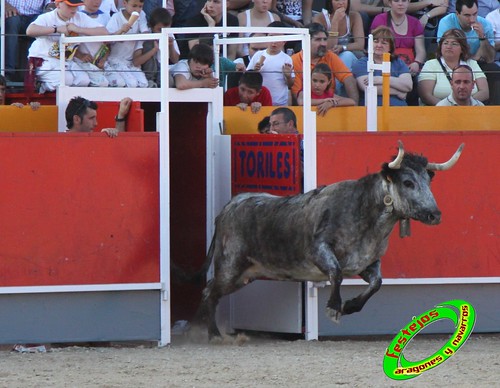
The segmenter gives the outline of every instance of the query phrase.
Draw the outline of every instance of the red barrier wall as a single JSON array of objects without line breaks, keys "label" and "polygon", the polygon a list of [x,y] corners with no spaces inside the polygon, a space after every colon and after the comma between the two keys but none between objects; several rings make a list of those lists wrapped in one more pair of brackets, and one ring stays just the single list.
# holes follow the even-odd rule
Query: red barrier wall
[{"label": "red barrier wall", "polygon": [[2,187],[0,193],[0,286],[68,285],[75,284],[128,283],[159,282],[159,248],[158,137],[157,133],[139,134],[122,134],[113,140],[104,134],[48,134],[0,134],[0,174]]},{"label": "red barrier wall", "polygon": [[462,142],[466,144],[463,154],[457,164],[450,171],[436,172],[431,189],[443,214],[441,224],[437,226],[427,226],[415,221],[411,223],[412,237],[399,239],[397,225],[392,235],[387,253],[381,262],[384,278],[493,277],[500,277],[499,227],[500,171],[498,167],[500,160],[500,132],[416,133],[318,133],[318,185],[323,185],[346,179],[356,179],[368,173],[378,172],[382,163],[391,160],[391,156],[397,154],[397,140],[402,139],[406,150],[424,154],[430,161],[441,162],[448,160]]}]

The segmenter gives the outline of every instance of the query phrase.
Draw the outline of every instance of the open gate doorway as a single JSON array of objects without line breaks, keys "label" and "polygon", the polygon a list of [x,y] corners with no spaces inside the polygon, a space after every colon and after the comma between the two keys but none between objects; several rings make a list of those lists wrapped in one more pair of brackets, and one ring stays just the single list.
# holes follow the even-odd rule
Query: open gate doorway
[{"label": "open gate doorway", "polygon": [[[171,129],[170,134],[171,212],[170,216],[171,226],[171,262],[182,269],[189,272],[198,270],[204,261],[206,253],[206,130],[207,103],[171,103],[170,116]],[[171,308],[172,322],[183,320],[191,321],[201,298],[202,284],[197,285],[179,282],[175,279],[175,274],[171,273]]]}]

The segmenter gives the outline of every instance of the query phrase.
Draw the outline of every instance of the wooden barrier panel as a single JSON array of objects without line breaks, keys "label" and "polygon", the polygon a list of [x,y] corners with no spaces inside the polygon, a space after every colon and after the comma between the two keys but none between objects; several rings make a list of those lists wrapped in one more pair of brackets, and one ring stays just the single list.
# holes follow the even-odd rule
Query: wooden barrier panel
[{"label": "wooden barrier panel", "polygon": [[[58,107],[55,105],[42,105],[38,110],[34,111],[28,105],[21,108],[10,106],[0,106],[0,132],[58,132]],[[98,106],[98,123],[94,131],[99,132],[104,128],[115,128],[115,116],[118,114],[119,102],[97,102]],[[126,124],[127,132],[144,132],[144,112],[141,108],[139,101],[134,101],[128,114]]]},{"label": "wooden barrier panel", "polygon": [[[500,106],[487,106],[483,107],[387,107],[387,116],[384,115],[384,108],[378,108],[378,131],[469,131],[500,130]],[[318,132],[366,132],[366,107],[343,107],[329,110],[324,117],[318,115],[316,124]],[[249,110],[243,111],[237,107],[224,107],[224,114],[225,130],[227,134],[257,134],[257,123],[270,113],[277,107],[262,107],[260,112],[253,114]],[[299,132],[303,132],[302,113],[302,107],[288,107],[296,113]]]},{"label": "wooden barrier panel", "polygon": [[[253,113],[248,109],[244,111],[237,107],[224,107],[224,119],[225,133],[230,135],[237,134],[259,134],[257,125],[265,116],[269,116],[274,109],[279,107],[265,106],[257,113]],[[300,132],[302,132],[303,123],[302,116],[302,107],[291,106],[290,109],[293,110],[297,117],[297,126]]]},{"label": "wooden barrier panel", "polygon": [[56,105],[44,105],[35,111],[28,106],[20,108],[14,106],[6,105],[4,106],[0,106],[0,132],[57,132],[57,121],[58,109]]},{"label": "wooden barrier panel", "polygon": [[436,173],[432,185],[432,190],[442,214],[442,224],[435,226],[427,226],[415,221],[411,222],[412,236],[401,240],[396,229],[391,236],[388,250],[382,261],[383,278],[444,278],[467,277],[500,277],[499,229],[498,224],[500,189],[500,152],[500,132],[410,133],[319,133],[317,150],[318,160],[318,185],[324,185],[347,179],[357,179],[369,173],[378,172],[382,163],[392,160],[391,156],[397,154],[397,140],[403,140],[405,150],[423,154],[433,162],[442,162],[448,160],[462,142],[466,145],[459,162],[450,170]]},{"label": "wooden barrier panel", "polygon": [[0,286],[27,286],[159,282],[159,234],[158,133],[122,134],[113,139],[102,133],[78,134],[0,134],[0,159],[2,188],[0,192],[0,217],[2,224],[0,235]]}]

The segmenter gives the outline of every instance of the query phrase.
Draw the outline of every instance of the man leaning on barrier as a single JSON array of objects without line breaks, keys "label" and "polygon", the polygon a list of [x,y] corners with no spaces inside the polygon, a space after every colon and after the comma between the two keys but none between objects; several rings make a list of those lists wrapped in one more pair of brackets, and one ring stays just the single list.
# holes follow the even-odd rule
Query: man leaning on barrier
[{"label": "man leaning on barrier", "polygon": [[[97,125],[97,104],[93,101],[88,100],[82,97],[74,97],[69,102],[65,112],[65,116],[67,123],[67,132],[92,132]],[[119,132],[124,132],[126,129],[126,119],[130,109],[132,101],[131,98],[126,97],[120,101],[118,113],[115,117],[116,124],[115,128],[105,128],[100,131],[108,134],[109,137],[117,137]]]}]

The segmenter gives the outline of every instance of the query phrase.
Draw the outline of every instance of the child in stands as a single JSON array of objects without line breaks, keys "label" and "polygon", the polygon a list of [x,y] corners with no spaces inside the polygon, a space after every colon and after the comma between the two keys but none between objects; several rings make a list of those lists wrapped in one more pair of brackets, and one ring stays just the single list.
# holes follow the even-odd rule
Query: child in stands
[{"label": "child in stands", "polygon": [[[355,102],[353,99],[334,95],[332,85],[332,72],[330,68],[327,64],[321,63],[316,65],[312,71],[311,78],[311,105],[316,107],[317,115],[324,116],[329,109],[341,106],[354,106]],[[299,91],[297,99],[298,105],[303,105],[304,96],[303,94],[303,90]]]},{"label": "child in stands", "polygon": [[[146,55],[145,58],[149,58],[143,63],[142,68],[148,81],[149,87],[160,87],[160,70],[161,66],[160,59],[160,53],[159,42],[148,40],[143,43],[142,53]],[[161,8],[155,8],[151,13],[148,23],[152,33],[161,33],[161,28],[171,27],[172,21],[172,17],[168,10],[160,7]],[[177,63],[179,60],[180,50],[173,34],[169,34],[169,42],[168,47],[170,64]]]},{"label": "child in stands", "polygon": [[201,43],[195,45],[189,52],[188,59],[184,60],[180,60],[177,64],[171,66],[170,73],[170,86],[175,86],[178,90],[183,90],[195,88],[216,88],[219,84],[219,80],[213,77],[213,71],[211,67],[214,63],[214,53],[211,47],[205,44]]},{"label": "child in stands", "polygon": [[[89,86],[98,86],[102,87],[113,86],[124,86],[124,82],[121,77],[117,78],[121,80],[122,84],[118,84],[114,80],[116,77],[107,78],[104,71],[104,65],[109,54],[109,46],[101,42],[89,42],[80,44],[79,50],[75,56],[77,62],[83,69],[87,71],[90,79],[90,83]],[[79,12],[81,12],[97,22],[104,27],[110,19],[110,15],[99,10],[103,0],[83,0],[84,6],[79,8]]]},{"label": "child in stands", "polygon": [[240,79],[238,87],[230,88],[224,95],[224,106],[237,106],[244,111],[249,105],[252,113],[257,113],[262,106],[272,106],[272,98],[270,92],[263,84],[263,76],[258,72],[252,71],[248,71],[243,73]]},{"label": "child in stands", "polygon": [[[148,86],[148,82],[145,75],[141,70],[141,66],[146,60],[142,51],[143,41],[123,41],[121,42],[114,42],[111,46],[110,53],[105,66],[107,73],[119,72],[125,81],[127,87],[139,87],[144,88]],[[149,32],[145,13],[142,11],[144,0],[123,0],[124,7],[119,12],[114,14],[106,26],[110,34],[120,35],[121,34],[137,34]],[[140,14],[137,20],[136,17],[134,13]]]},{"label": "child in stands", "polygon": [[101,23],[104,26],[108,24],[109,20],[114,13],[118,12],[118,8],[116,8],[115,0],[82,0],[86,5],[79,7],[80,11],[84,13],[88,16],[97,16],[97,21]]},{"label": "child in stands", "polygon": [[84,6],[79,7],[79,11],[94,19],[98,21],[101,25],[106,26],[110,19],[111,15],[110,11],[113,11],[113,13],[118,12],[115,5],[113,1],[107,0],[83,0]]},{"label": "child in stands", "polygon": [[[56,0],[56,9],[39,16],[27,29],[27,35],[36,38],[29,50],[29,56],[31,63],[35,60],[39,63],[36,72],[38,79],[42,84],[40,89],[42,93],[46,91],[54,91],[60,84],[60,57],[59,38],[61,34],[70,35],[107,35],[108,31],[86,15],[77,11],[79,5],[83,5],[82,0]],[[65,81],[66,85],[77,86],[88,86],[90,82],[89,74],[73,59],[79,48],[79,44],[70,44],[65,47],[66,64]]]},{"label": "child in stands", "polygon": [[[288,89],[294,84],[294,75],[291,57],[282,51],[286,42],[273,42],[269,43],[266,50],[259,51],[255,53],[246,69],[249,70],[255,70],[261,72],[263,79],[263,85],[267,87],[271,93],[274,106],[285,106],[289,105],[289,93]],[[287,27],[283,22],[273,22],[267,27]],[[276,34],[267,34],[271,36]]]}]

